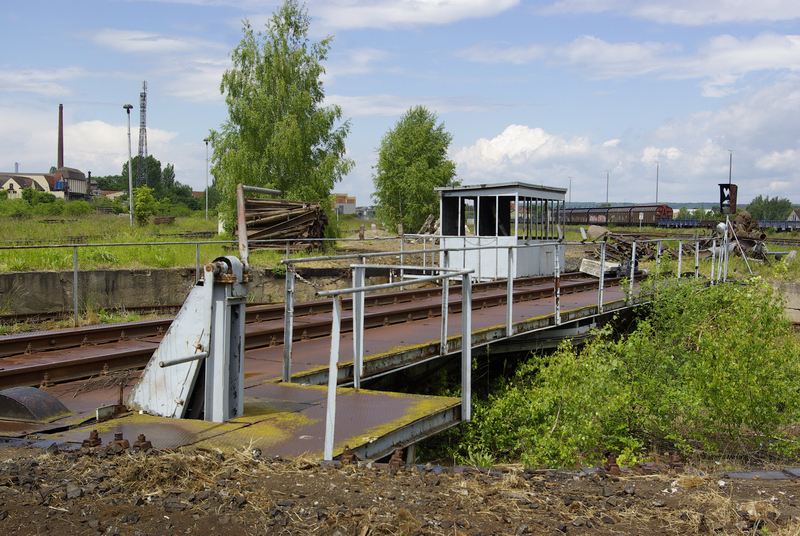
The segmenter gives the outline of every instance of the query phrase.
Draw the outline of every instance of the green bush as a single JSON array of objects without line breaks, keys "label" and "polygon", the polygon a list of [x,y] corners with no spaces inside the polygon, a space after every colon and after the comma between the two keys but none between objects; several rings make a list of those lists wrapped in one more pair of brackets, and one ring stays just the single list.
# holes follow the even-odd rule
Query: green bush
[{"label": "green bush", "polygon": [[95,210],[91,204],[86,201],[80,200],[67,202],[64,206],[63,214],[71,216],[79,216],[83,215],[94,214]]},{"label": "green bush", "polygon": [[744,284],[704,285],[691,279],[661,287],[646,317],[640,318],[635,330],[614,340],[606,328],[579,352],[567,341],[551,356],[536,355],[521,367],[503,392],[476,404],[473,422],[464,427],[458,454],[464,458],[469,449],[495,453],[501,461],[520,460],[527,465],[565,466],[600,461],[609,450],[622,454],[624,459],[635,461],[647,448],[660,452],[674,449],[702,451],[733,456],[759,457],[770,452],[797,453],[794,427],[800,415],[797,378],[800,373],[800,349],[776,293],[758,278]]},{"label": "green bush", "polygon": [[40,203],[34,206],[32,210],[32,214],[37,215],[52,216],[59,215],[63,215],[66,204],[63,200],[57,200],[52,203]]},{"label": "green bush", "polygon": [[32,209],[30,204],[26,200],[19,198],[7,199],[0,202],[0,216],[8,216],[17,219],[29,218],[32,214]]}]

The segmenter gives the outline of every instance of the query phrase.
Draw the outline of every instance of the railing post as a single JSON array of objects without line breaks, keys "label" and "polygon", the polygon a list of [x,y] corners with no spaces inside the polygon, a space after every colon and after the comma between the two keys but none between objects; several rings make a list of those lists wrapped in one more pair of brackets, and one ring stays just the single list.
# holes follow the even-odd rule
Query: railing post
[{"label": "railing post", "polygon": [[661,256],[661,248],[662,244],[660,240],[658,240],[657,243],[656,267],[656,278],[658,277],[660,272]]},{"label": "railing post", "polygon": [[[405,239],[404,234],[401,234],[400,237],[401,242],[400,243],[401,248],[400,261],[400,266],[405,266],[404,256],[405,247],[404,249]],[[400,268],[400,281],[405,281],[404,272],[404,268]]]},{"label": "railing post", "polygon": [[508,263],[507,286],[506,326],[506,337],[510,338],[513,334],[513,287],[515,272],[514,267],[514,253],[515,251],[513,247],[508,247]]},{"label": "railing post", "polygon": [[557,247],[554,247],[555,254],[554,257],[554,293],[555,309],[554,313],[556,325],[561,325],[560,289],[561,285],[560,268],[559,256]]},{"label": "railing post", "polygon": [[700,243],[698,239],[695,243],[695,265],[694,269],[695,275],[695,279],[699,279],[699,245]]},{"label": "railing post", "polygon": [[633,298],[634,283],[635,275],[636,253],[636,242],[634,239],[632,247],[632,253],[630,267],[630,290],[631,302]]},{"label": "railing post", "polygon": [[715,276],[716,252],[717,242],[716,238],[712,240],[712,248],[711,269],[710,280],[711,284],[715,284]]},{"label": "railing post", "polygon": [[471,379],[472,357],[471,332],[472,321],[471,306],[472,308],[471,285],[471,281],[470,274],[463,274],[462,279],[462,360],[461,366],[462,370],[462,421],[467,422],[471,421]]},{"label": "railing post", "polygon": [[[446,355],[449,351],[448,337],[449,321],[449,277],[442,278],[442,306],[440,344],[440,355]],[[445,250],[443,253],[443,268],[449,268],[449,251]]]},{"label": "railing post", "polygon": [[[354,375],[354,389],[360,389],[361,376],[363,375],[364,333],[364,308],[365,296],[363,291],[354,293],[353,298],[353,341],[354,357],[353,361]],[[365,287],[365,266],[357,266],[353,272],[353,284],[354,288]],[[359,264],[363,264],[363,257],[359,257]]]},{"label": "railing post", "polygon": [[195,241],[195,282],[197,283],[200,279],[201,272],[200,269],[200,243]]},{"label": "railing post", "polygon": [[679,280],[681,276],[682,264],[682,241],[679,240],[678,249],[678,262],[677,273],[677,277]]},{"label": "railing post", "polygon": [[599,280],[598,303],[598,313],[603,313],[604,287],[605,264],[606,254],[606,241],[604,240],[601,245],[601,252],[600,269]]},{"label": "railing post", "polygon": [[78,287],[78,251],[77,246],[73,246],[73,294],[74,316],[74,327],[79,327],[79,310]]},{"label": "railing post", "polygon": [[295,282],[295,274],[292,265],[287,263],[286,268],[285,312],[284,321],[284,359],[282,373],[282,381],[287,383],[291,382],[291,363],[292,355],[293,333],[294,300]]},{"label": "railing post", "polygon": [[324,444],[324,460],[331,461],[333,457],[334,438],[335,430],[336,402],[336,392],[338,376],[338,362],[339,346],[341,323],[341,295],[336,295],[333,299],[333,315],[331,335],[331,346],[329,364],[329,370],[325,435]]}]

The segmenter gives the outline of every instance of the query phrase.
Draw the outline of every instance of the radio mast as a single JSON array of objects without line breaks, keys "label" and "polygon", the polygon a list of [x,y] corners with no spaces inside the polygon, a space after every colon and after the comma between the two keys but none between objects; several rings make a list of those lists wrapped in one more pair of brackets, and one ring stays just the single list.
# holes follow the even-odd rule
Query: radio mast
[{"label": "radio mast", "polygon": [[147,159],[148,155],[147,146],[146,121],[146,100],[147,82],[143,80],[142,87],[142,91],[140,94],[140,117],[139,140],[139,161],[136,172],[136,187],[147,186]]}]

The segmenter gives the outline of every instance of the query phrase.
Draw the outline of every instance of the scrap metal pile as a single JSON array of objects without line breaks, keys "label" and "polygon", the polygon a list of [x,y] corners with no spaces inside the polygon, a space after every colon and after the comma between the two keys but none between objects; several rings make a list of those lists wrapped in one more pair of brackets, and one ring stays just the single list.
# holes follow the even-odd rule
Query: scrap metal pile
[{"label": "scrap metal pile", "polygon": [[[289,248],[295,250],[321,247],[322,241],[306,240],[324,238],[324,230],[328,222],[327,216],[319,203],[309,203],[279,199],[245,198],[245,216],[247,228],[247,234],[251,249],[273,249],[286,250],[285,242],[271,244],[255,242],[261,240],[278,240],[307,239],[290,245]],[[238,227],[235,233],[238,238]]]},{"label": "scrap metal pile", "polygon": [[[742,210],[731,220],[729,225],[721,221],[709,236],[702,237],[698,235],[699,241],[691,240],[682,240],[681,245],[683,258],[694,257],[695,247],[699,247],[699,258],[705,258],[722,253],[724,237],[728,235],[730,252],[737,255],[745,255],[750,259],[757,259],[769,262],[772,257],[778,257],[786,252],[770,252],[765,244],[766,235],[760,231],[748,212]],[[587,252],[594,259],[600,259],[600,250],[599,241],[606,240],[606,257],[609,262],[628,263],[631,259],[634,240],[636,243],[636,262],[653,261],[658,255],[659,247],[657,242],[643,242],[642,237],[623,233],[612,232],[601,226],[590,226],[588,231],[589,239],[596,241],[591,251]],[[662,242],[660,251],[662,258],[679,258],[678,245],[672,245]],[[674,244],[677,238],[669,241]]]}]

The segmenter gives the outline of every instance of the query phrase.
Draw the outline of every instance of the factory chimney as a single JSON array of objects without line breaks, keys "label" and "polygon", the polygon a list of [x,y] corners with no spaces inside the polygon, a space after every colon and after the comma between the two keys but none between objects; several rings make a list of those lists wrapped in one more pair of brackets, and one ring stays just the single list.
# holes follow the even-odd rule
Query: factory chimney
[{"label": "factory chimney", "polygon": [[63,104],[59,104],[59,113],[58,136],[58,144],[57,167],[59,169],[64,167],[63,140]]}]

